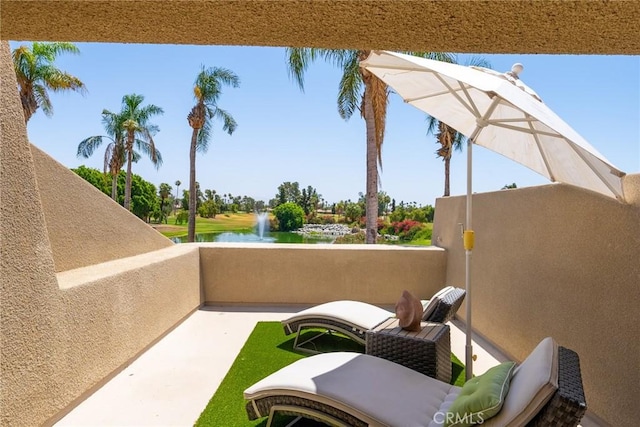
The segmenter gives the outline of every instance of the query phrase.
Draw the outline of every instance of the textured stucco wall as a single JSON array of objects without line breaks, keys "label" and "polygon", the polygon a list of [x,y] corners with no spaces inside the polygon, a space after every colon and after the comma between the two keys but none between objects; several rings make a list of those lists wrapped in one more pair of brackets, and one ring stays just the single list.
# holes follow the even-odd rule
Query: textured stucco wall
[{"label": "textured stucco wall", "polygon": [[0,43],[0,262],[0,425],[38,425],[45,419],[42,414],[52,414],[62,403],[58,396],[64,380],[57,369],[64,356],[53,350],[64,335],[57,325],[62,308],[55,275],[53,259],[36,184],[34,168],[27,139],[23,113],[17,94],[8,43]]},{"label": "textured stucco wall", "polygon": [[[504,350],[522,360],[544,336],[552,336],[561,344],[577,351],[580,356],[588,407],[597,415],[615,426],[635,426],[640,417],[640,408],[637,404],[637,392],[640,381],[640,311],[640,208],[587,191],[564,185],[545,186],[473,195],[473,222],[476,235],[472,273],[473,327]],[[465,197],[437,199],[433,242],[448,250],[447,279],[449,284],[464,287],[464,256],[458,223],[464,223]],[[457,314],[465,318],[465,305]]]},{"label": "textured stucco wall", "polygon": [[445,285],[446,252],[440,248],[407,248],[384,246],[343,245],[338,246],[312,245],[251,245],[229,244],[201,244],[201,275],[205,302],[228,303],[303,303],[315,304],[340,299],[350,299],[379,304],[394,304],[404,288],[422,298],[428,298]]},{"label": "textured stucco wall", "polygon": [[623,189],[625,200],[626,202],[639,208],[640,208],[640,173],[636,173],[634,174],[630,174],[625,176],[623,180]]},{"label": "textured stucco wall", "polygon": [[[67,406],[76,399],[86,397],[85,393],[102,384],[114,371],[119,369],[194,310],[201,304],[198,248],[177,245],[162,250],[108,262],[93,266],[57,273],[62,303],[61,318],[59,326],[67,332],[66,339],[57,343],[56,351],[64,355],[65,363],[58,368],[64,373],[64,387],[58,391]],[[65,413],[52,414],[57,419]]]},{"label": "textured stucco wall", "polygon": [[[59,206],[46,209],[42,204],[52,201],[46,196],[40,199],[42,187],[53,192],[61,206],[79,205],[86,210],[85,201],[117,217],[120,209],[88,186],[67,175],[70,191],[64,193],[58,186],[67,183],[47,176],[59,171],[60,166],[37,150],[32,151],[27,139],[23,113],[17,93],[8,43],[2,42],[0,46],[0,242],[0,426],[31,426],[51,423],[67,408],[144,349],[200,305],[199,251],[194,247],[175,245],[159,250],[56,274],[55,258],[50,238],[59,238],[58,230],[48,233],[46,217]],[[77,244],[90,253],[89,244],[97,245],[101,239],[109,241],[110,236],[92,234],[85,231],[85,235],[75,234]],[[134,236],[139,233],[143,242],[149,227],[136,219],[131,226],[124,217],[122,221]],[[81,256],[76,249],[67,247],[59,256]],[[36,163],[51,168],[36,176]],[[95,263],[98,258],[92,254],[90,258]],[[61,224],[51,224],[52,230]]]},{"label": "textured stucco wall", "polygon": [[37,181],[52,250],[56,271],[59,272],[152,251],[174,245],[171,241],[128,212],[117,203],[36,147],[31,145]]},{"label": "textured stucco wall", "polygon": [[282,0],[219,0],[211,1],[153,0],[137,1],[134,8],[127,0],[93,1],[2,0],[1,35],[4,40],[60,40],[83,41],[282,46],[427,50],[464,52],[519,53],[640,53],[640,37],[637,24],[640,20],[640,5],[634,1],[570,1],[548,0],[473,1],[361,0],[308,1]]}]

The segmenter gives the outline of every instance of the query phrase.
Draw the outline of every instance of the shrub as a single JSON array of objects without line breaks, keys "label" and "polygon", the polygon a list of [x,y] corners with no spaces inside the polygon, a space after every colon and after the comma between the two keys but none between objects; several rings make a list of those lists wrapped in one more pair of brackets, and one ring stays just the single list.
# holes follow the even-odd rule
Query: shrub
[{"label": "shrub", "polygon": [[186,223],[188,220],[188,211],[180,209],[176,214],[175,221],[175,223],[176,225]]},{"label": "shrub", "polygon": [[164,221],[166,224],[166,214],[159,209],[159,207],[158,206],[151,214],[151,220],[156,223],[160,224]]},{"label": "shrub", "polygon": [[302,227],[305,216],[304,210],[296,204],[292,202],[287,202],[276,207],[273,211],[274,214],[278,220],[280,231],[291,231]]},{"label": "shrub", "polygon": [[334,242],[334,244],[364,244],[365,242],[365,234],[364,232],[360,232],[358,233],[350,234],[342,236],[337,237]]},{"label": "shrub", "polygon": [[409,217],[413,220],[419,222],[423,223],[427,222],[427,213],[424,209],[420,208],[416,208],[418,209],[413,209],[410,213]]},{"label": "shrub", "polygon": [[406,210],[402,205],[399,205],[389,216],[389,218],[392,223],[404,221],[405,220],[407,215]]},{"label": "shrub", "polygon": [[404,241],[409,241],[413,240],[416,235],[422,228],[421,224],[420,226],[413,227],[408,230],[405,232],[399,234],[399,238]]},{"label": "shrub", "polygon": [[391,228],[393,229],[393,233],[388,233],[399,236],[400,240],[408,241],[412,240],[415,236],[425,225],[421,223],[410,219],[406,219],[402,221],[392,223]]},{"label": "shrub", "polygon": [[432,229],[431,229],[427,227],[423,227],[414,235],[413,240],[431,240],[432,238]]},{"label": "shrub", "polygon": [[346,222],[352,223],[357,221],[364,213],[364,212],[360,205],[356,203],[348,203],[345,208],[344,214]]},{"label": "shrub", "polygon": [[212,200],[206,200],[198,209],[198,213],[201,217],[206,218],[215,218],[215,217],[218,212],[218,208],[214,201]]},{"label": "shrub", "polygon": [[325,215],[320,218],[321,224],[335,224],[335,219],[333,216],[329,215]]},{"label": "shrub", "polygon": [[278,219],[274,217],[269,217],[269,230],[278,230],[279,228],[279,226]]},{"label": "shrub", "polygon": [[[381,218],[377,218],[377,230],[379,234],[381,231],[386,225],[385,221]],[[364,216],[359,219],[358,224],[361,229],[365,229],[366,227],[366,217]]]},{"label": "shrub", "polygon": [[310,212],[306,217],[306,223],[311,224],[322,224],[322,223],[319,217],[313,212]]}]

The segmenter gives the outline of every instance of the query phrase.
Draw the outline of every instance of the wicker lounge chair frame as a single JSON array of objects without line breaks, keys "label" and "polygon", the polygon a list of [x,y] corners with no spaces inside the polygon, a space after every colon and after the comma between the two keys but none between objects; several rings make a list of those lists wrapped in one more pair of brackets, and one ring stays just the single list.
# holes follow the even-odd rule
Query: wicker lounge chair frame
[{"label": "wicker lounge chair frame", "polygon": [[[366,335],[367,329],[361,326],[336,317],[321,316],[315,315],[316,316],[305,317],[290,322],[286,320],[282,322],[285,335],[296,334],[293,346],[295,350],[313,354],[319,353],[314,345],[313,341],[324,335],[334,332],[340,333],[363,345],[366,345]],[[466,290],[459,288],[454,288],[440,298],[433,312],[424,321],[439,323],[446,323],[452,320],[462,303],[466,294]],[[301,334],[305,329],[323,329],[323,331],[299,343]],[[303,347],[310,344],[314,347],[313,348]],[[389,312],[390,318],[395,313]]]},{"label": "wicker lounge chair frame", "polygon": [[[360,427],[379,425],[365,414],[352,409],[345,405],[336,404],[308,394],[282,390],[275,394],[269,394],[254,399],[246,403],[246,410],[250,421],[269,415],[268,426],[272,421],[273,416],[277,412],[287,415],[293,415],[306,417],[322,422],[336,423],[331,425],[344,425]],[[527,427],[573,427],[577,426],[587,410],[582,381],[578,355],[573,350],[558,346],[558,388],[550,400],[527,425]]]},{"label": "wicker lounge chair frame", "polygon": [[[320,353],[315,346],[314,341],[324,335],[330,335],[334,332],[340,333],[365,346],[366,342],[366,331],[359,327],[348,322],[340,322],[327,318],[316,317],[307,319],[303,322],[295,322],[296,328],[296,334],[293,346],[295,350],[301,351],[313,354]],[[313,328],[325,329],[300,343],[299,340],[304,329],[310,329]],[[304,346],[308,344],[312,345],[313,349]],[[284,326],[286,332],[287,325]]]},{"label": "wicker lounge chair frame", "polygon": [[298,416],[294,421],[288,424],[288,426],[294,425],[303,417],[308,418],[325,423],[332,426],[341,427],[350,427],[350,425],[330,415],[320,411],[308,408],[303,408],[291,405],[272,405],[270,411],[268,421],[265,427],[271,427],[275,414],[278,413],[286,415]]},{"label": "wicker lounge chair frame", "polygon": [[449,292],[442,296],[435,309],[431,315],[422,321],[438,323],[446,323],[453,319],[461,305],[466,295],[466,290],[459,288],[454,288]]}]

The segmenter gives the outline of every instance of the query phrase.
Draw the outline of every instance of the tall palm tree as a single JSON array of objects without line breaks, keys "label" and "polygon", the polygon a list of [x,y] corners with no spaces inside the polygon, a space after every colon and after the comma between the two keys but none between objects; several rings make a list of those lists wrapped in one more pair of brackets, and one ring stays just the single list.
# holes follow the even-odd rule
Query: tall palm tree
[{"label": "tall palm tree", "polygon": [[182,184],[180,180],[176,180],[175,182],[176,190],[176,195],[173,206],[173,212],[175,216],[176,203],[178,199],[179,189],[180,185]]},{"label": "tall palm tree", "polygon": [[[120,171],[126,160],[124,148],[124,134],[120,117],[116,114],[104,110],[102,114],[102,122],[106,132],[109,135],[98,135],[87,138],[79,143],[77,151],[77,157],[89,158],[102,144],[106,140],[112,141],[107,144],[104,155],[104,173],[109,172],[112,180],[112,187],[111,196],[113,200],[117,200],[117,178]],[[139,153],[134,153],[134,162],[140,158]]]},{"label": "tall palm tree", "polygon": [[[125,136],[124,151],[127,159],[127,166],[124,201],[124,208],[130,211],[131,193],[131,187],[132,163],[134,160],[135,153],[134,149],[136,148],[149,157],[154,165],[158,168],[162,165],[161,153],[155,148],[155,144],[153,140],[153,135],[159,131],[159,126],[150,123],[150,119],[155,115],[163,114],[163,109],[152,104],[143,107],[144,96],[137,94],[129,94],[122,97],[122,109],[119,114],[123,131]],[[114,114],[105,109],[102,114]]]},{"label": "tall palm tree", "polygon": [[218,106],[218,102],[221,95],[223,86],[239,87],[240,78],[230,70],[217,67],[206,68],[203,66],[196,78],[193,90],[196,103],[187,116],[188,123],[193,129],[190,148],[189,204],[188,223],[188,242],[193,242],[195,238],[196,190],[196,151],[206,152],[210,141],[212,129],[212,119],[217,118],[223,121],[223,130],[231,135],[237,127],[236,121],[229,113]]},{"label": "tall palm tree", "polygon": [[440,144],[440,146],[436,152],[437,157],[442,158],[445,166],[444,197],[450,196],[450,164],[452,155],[454,150],[458,151],[462,151],[463,145],[467,140],[465,136],[443,122],[440,121],[429,115],[427,118],[428,123],[427,134],[433,134],[436,138],[436,142]]},{"label": "tall palm tree", "polygon": [[159,186],[159,195],[161,200],[160,207],[161,220],[164,219],[166,223],[166,215],[164,209],[165,200],[170,196],[172,188],[171,187],[168,183],[161,183]]},{"label": "tall palm tree", "polygon": [[55,67],[54,63],[58,55],[65,53],[79,54],[79,50],[74,44],[63,42],[34,42],[30,48],[24,44],[12,51],[12,56],[22,105],[26,124],[38,108],[42,108],[43,112],[48,116],[53,115],[53,108],[49,97],[48,90],[56,92],[66,90],[76,91],[83,94],[87,91],[84,83],[78,78]]},{"label": "tall palm tree", "polygon": [[[436,142],[441,145],[436,152],[437,157],[443,158],[445,168],[444,197],[450,196],[450,164],[453,151],[461,151],[467,140],[465,136],[449,126],[446,123],[442,122],[431,116],[427,115],[427,135],[431,134],[436,137]],[[469,59],[465,65],[469,66],[490,67],[489,62],[483,58],[474,56]],[[458,57],[454,55],[451,59],[451,63],[458,63]]]},{"label": "tall palm tree", "polygon": [[[289,74],[296,82],[302,91],[304,88],[304,74],[310,63],[320,58],[330,62],[342,69],[343,73],[339,86],[337,103],[340,116],[346,120],[350,119],[354,112],[358,110],[365,121],[366,133],[366,168],[367,172],[366,185],[366,243],[376,243],[377,233],[378,203],[378,164],[382,165],[382,148],[384,137],[389,90],[386,84],[366,70],[359,67],[359,63],[369,55],[370,50],[350,50],[307,48],[288,48],[287,53]],[[414,55],[441,60],[449,60],[450,56],[444,53],[418,52],[407,52]]]}]

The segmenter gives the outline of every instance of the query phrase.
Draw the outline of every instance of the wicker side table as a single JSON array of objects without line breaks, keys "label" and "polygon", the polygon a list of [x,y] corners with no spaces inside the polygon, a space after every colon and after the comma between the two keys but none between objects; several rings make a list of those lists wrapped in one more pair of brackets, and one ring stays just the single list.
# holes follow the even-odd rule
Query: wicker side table
[{"label": "wicker side table", "polygon": [[448,383],[451,379],[450,338],[449,326],[444,324],[425,322],[421,323],[422,330],[418,332],[406,331],[399,327],[397,318],[392,317],[381,323],[373,329],[366,332],[366,353],[389,360],[429,376]]}]

